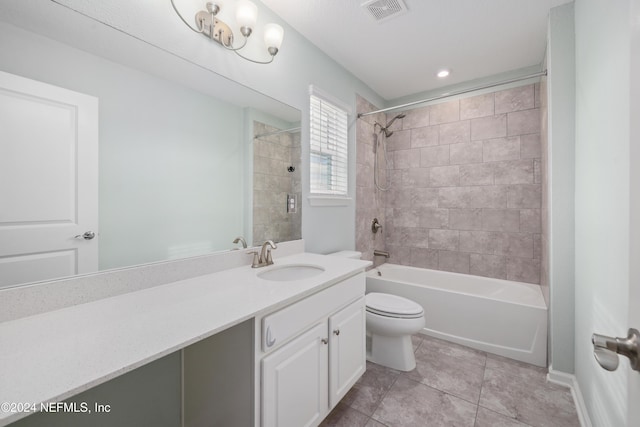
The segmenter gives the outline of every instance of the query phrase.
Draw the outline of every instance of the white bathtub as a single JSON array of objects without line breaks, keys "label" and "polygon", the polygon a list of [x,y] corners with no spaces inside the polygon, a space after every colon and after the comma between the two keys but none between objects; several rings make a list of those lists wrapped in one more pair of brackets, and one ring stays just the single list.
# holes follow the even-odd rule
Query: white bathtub
[{"label": "white bathtub", "polygon": [[426,324],[422,333],[457,343],[484,351],[541,366],[546,368],[547,350],[547,309],[539,286],[530,284],[391,264],[385,264],[367,273],[366,286],[367,292],[384,292],[412,299],[424,307]]}]

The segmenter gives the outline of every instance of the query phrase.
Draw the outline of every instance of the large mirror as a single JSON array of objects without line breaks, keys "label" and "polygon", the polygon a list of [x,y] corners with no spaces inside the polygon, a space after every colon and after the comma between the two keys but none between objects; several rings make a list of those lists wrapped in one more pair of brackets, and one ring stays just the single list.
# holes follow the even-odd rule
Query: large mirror
[{"label": "large mirror", "polygon": [[[147,43],[48,0],[3,0],[0,4],[0,110],[0,139],[0,288],[65,276],[233,249],[235,237],[244,236],[250,245],[268,238],[278,241],[300,239],[300,111],[234,82]],[[85,103],[75,104],[75,93],[96,100],[96,152],[86,160],[72,150],[85,147],[80,131],[69,133],[68,126],[84,126]],[[98,178],[86,192],[81,174],[93,174]],[[83,223],[88,198],[89,212],[95,211],[95,220]],[[56,92],[57,88],[63,92],[52,101],[41,93]],[[64,125],[48,122],[60,112]],[[52,238],[63,241],[59,247],[52,244]],[[65,145],[65,138],[76,142]]]}]

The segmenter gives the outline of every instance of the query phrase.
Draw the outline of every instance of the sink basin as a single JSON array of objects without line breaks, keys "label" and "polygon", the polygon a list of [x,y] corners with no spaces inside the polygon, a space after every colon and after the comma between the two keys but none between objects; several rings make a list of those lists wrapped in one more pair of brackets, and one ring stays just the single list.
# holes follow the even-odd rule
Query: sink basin
[{"label": "sink basin", "polygon": [[289,281],[305,279],[318,275],[325,271],[323,267],[311,265],[302,265],[299,264],[295,265],[288,265],[278,266],[258,273],[258,277],[262,279],[274,281]]}]

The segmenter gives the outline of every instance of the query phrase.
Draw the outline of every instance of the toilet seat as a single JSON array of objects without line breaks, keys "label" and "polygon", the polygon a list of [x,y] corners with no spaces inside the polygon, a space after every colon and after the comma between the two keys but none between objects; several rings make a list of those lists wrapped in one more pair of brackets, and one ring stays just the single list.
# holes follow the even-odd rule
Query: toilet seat
[{"label": "toilet seat", "polygon": [[366,295],[366,311],[375,314],[387,317],[398,318],[406,318],[411,319],[423,317],[424,313],[422,306],[408,299],[394,295],[381,293],[370,293]]}]

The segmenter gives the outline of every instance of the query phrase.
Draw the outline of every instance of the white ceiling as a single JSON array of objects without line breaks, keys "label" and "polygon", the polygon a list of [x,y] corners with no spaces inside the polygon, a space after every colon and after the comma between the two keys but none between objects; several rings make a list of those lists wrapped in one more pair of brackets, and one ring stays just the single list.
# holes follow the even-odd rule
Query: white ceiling
[{"label": "white ceiling", "polygon": [[[546,42],[548,9],[573,0],[404,0],[409,12],[381,23],[375,22],[361,6],[362,0],[261,0],[266,5],[327,54],[350,71],[384,98],[389,100],[438,88],[540,64],[543,58]],[[438,79],[435,75],[440,68],[449,68],[453,73],[446,79]],[[286,35],[282,49],[286,49]]]}]

